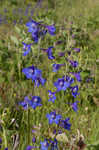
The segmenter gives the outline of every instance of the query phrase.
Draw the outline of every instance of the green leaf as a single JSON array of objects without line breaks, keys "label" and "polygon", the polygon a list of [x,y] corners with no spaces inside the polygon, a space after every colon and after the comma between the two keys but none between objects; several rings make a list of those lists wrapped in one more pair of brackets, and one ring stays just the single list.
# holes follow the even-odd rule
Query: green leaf
[{"label": "green leaf", "polygon": [[0,83],[4,82],[5,79],[4,78],[0,76]]},{"label": "green leaf", "polygon": [[15,27],[15,31],[18,33],[20,33],[21,32],[20,27],[19,29],[16,25]]},{"label": "green leaf", "polygon": [[81,73],[81,77],[84,78],[88,77],[90,75],[90,71],[86,70],[82,72]]},{"label": "green leaf", "polygon": [[17,45],[19,44],[18,40],[15,36],[11,36],[11,40]]}]

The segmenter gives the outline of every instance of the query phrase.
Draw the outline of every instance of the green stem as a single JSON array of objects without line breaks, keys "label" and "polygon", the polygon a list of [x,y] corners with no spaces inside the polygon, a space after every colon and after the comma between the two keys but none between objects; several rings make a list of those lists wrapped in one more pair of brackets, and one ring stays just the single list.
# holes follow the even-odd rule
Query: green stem
[{"label": "green stem", "polygon": [[7,147],[7,143],[6,132],[5,128],[3,126],[3,133],[4,141],[5,149]]},{"label": "green stem", "polygon": [[94,69],[95,73],[95,89],[97,86],[96,87],[97,83],[97,66],[95,64],[95,71]]},{"label": "green stem", "polygon": [[30,112],[31,114],[29,107],[27,112],[28,112],[27,120],[28,122],[28,136],[27,141],[27,145],[30,145]]}]

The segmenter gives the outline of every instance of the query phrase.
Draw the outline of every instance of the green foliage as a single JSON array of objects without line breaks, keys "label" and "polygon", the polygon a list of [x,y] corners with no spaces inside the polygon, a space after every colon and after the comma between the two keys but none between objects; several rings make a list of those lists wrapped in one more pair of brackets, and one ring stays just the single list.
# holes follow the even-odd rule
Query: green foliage
[{"label": "green foliage", "polygon": [[[31,110],[30,122],[31,130],[33,125],[39,127],[39,123],[41,123],[41,128],[36,129],[35,135],[37,139],[37,144],[38,146],[40,141],[46,136],[50,137],[48,130],[48,127],[52,132],[56,126],[49,127],[48,122],[45,117],[46,112],[50,112],[52,109],[56,109],[59,113],[61,112],[64,117],[71,116],[72,130],[70,133],[66,133],[66,137],[71,141],[72,134],[77,136],[77,130],[78,128],[85,138],[85,142],[87,145],[86,150],[99,150],[99,118],[98,120],[99,109],[94,101],[94,97],[98,97],[99,92],[98,89],[98,82],[99,78],[98,71],[98,61],[96,65],[95,63],[99,58],[99,38],[96,32],[99,26],[98,9],[93,9],[93,17],[91,14],[85,13],[84,4],[77,7],[78,0],[69,2],[56,0],[56,5],[54,2],[50,3],[48,12],[39,12],[38,16],[35,15],[33,19],[38,21],[42,21],[47,24],[56,23],[56,33],[57,39],[48,35],[42,42],[39,46],[45,48],[49,45],[55,44],[57,40],[62,40],[63,44],[56,46],[53,53],[57,58],[55,63],[64,63],[67,56],[67,53],[64,58],[60,58],[57,56],[57,52],[62,52],[70,50],[70,46],[77,47],[81,49],[80,55],[73,54],[74,58],[79,61],[79,69],[82,69],[81,75],[83,84],[80,85],[80,97],[81,102],[79,105],[79,110],[77,115],[73,113],[72,109],[68,110],[68,106],[66,103],[72,101],[68,91],[64,94],[61,93],[57,95],[57,100],[54,105],[48,103],[48,98],[47,91],[50,87],[50,89],[54,90],[52,83],[51,85],[51,81],[53,82],[64,73],[64,69],[59,71],[58,75],[52,73],[52,66],[44,53],[40,53],[39,60],[35,62],[35,58],[37,55],[38,46],[34,45],[29,55],[24,58],[22,56],[22,41],[29,43],[32,41],[29,35],[27,39],[27,34],[26,29],[24,25],[19,25],[15,26],[14,30],[14,34],[10,34],[8,39],[5,35],[4,39],[0,41],[0,107],[1,107],[0,111],[1,125],[4,126],[4,131],[3,128],[0,132],[0,136],[4,138],[2,139],[7,142],[9,149],[13,149],[13,141],[11,137],[17,133],[20,137],[19,150],[24,150],[27,145],[26,141],[27,137],[27,112],[22,110],[18,105],[19,101],[24,99],[24,96],[32,94],[42,96],[44,108],[36,109],[35,112]],[[33,91],[33,85],[32,81],[27,81],[21,71],[24,66],[29,66],[33,64],[38,65],[39,68],[43,69],[44,77],[49,79],[46,85],[46,89],[42,87]],[[79,18],[75,17],[80,14],[77,14],[78,10],[85,15]],[[72,34],[74,34],[76,41],[76,45],[73,45]],[[86,80],[91,77],[93,80],[86,84]],[[14,0],[10,2],[14,5],[19,5]],[[64,30],[60,29],[62,24],[65,29]],[[13,18],[10,10],[9,16]],[[15,119],[15,122],[12,122],[13,118]],[[55,8],[53,11],[52,4]],[[78,3],[82,4],[82,0]],[[69,23],[73,20],[73,24]],[[94,70],[95,64],[96,66],[95,72]],[[24,23],[26,20],[24,16]],[[65,21],[66,16],[67,16],[67,20]],[[67,149],[66,145],[63,146]],[[33,136],[31,132],[31,138]],[[3,144],[3,149],[5,147]],[[28,4],[30,1],[27,1]],[[77,15],[74,17],[72,16]],[[88,5],[85,6],[88,7]],[[15,17],[18,18],[18,16]]]}]

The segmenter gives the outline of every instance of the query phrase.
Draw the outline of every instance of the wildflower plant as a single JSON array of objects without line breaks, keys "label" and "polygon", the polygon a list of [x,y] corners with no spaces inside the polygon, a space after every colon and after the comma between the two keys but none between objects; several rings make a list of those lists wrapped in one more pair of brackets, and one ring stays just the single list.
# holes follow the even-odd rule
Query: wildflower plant
[{"label": "wildflower plant", "polygon": [[[56,79],[57,80],[53,82],[53,86],[57,89],[53,92],[49,89],[48,88],[49,98],[48,102],[52,101],[54,103],[55,99],[57,102],[57,96],[60,91],[64,92],[70,89],[71,91],[72,96],[75,98],[79,95],[78,90],[78,85],[73,86],[72,84],[74,84],[74,78],[70,76],[72,75],[70,74],[74,75],[75,78],[76,76],[77,81],[81,81],[79,72],[77,75],[75,72],[72,72],[72,73],[68,70],[67,72],[67,63],[73,67],[74,69],[78,67],[79,63],[78,62],[71,59],[71,53],[69,53],[69,55],[64,53],[65,52],[65,50],[63,51],[64,55],[61,55],[61,57],[63,57],[64,62],[63,62],[60,64],[57,59],[58,56],[56,52],[58,50],[52,51],[53,47],[55,50],[55,46],[51,45],[52,46],[48,46],[48,48],[43,48],[43,47],[38,50],[37,60],[39,63],[40,55],[43,55],[43,52],[46,52],[49,60],[50,60],[50,63],[54,61],[55,62],[52,66],[51,64],[52,70],[52,71],[58,74],[57,71],[61,70],[61,66],[64,70],[65,68],[65,71],[61,77]],[[38,43],[39,46],[39,40],[41,43],[42,39],[42,35],[44,39],[47,34],[47,31],[51,36],[55,36],[55,34],[56,30],[55,25],[46,25],[41,23],[43,22],[39,22],[32,20],[30,22],[26,23],[26,27],[28,28],[28,32],[31,34],[31,38],[33,41],[33,42],[29,44],[24,42],[22,42],[24,51],[23,56],[23,57],[27,57],[25,56],[28,55],[31,50],[32,46],[33,46]],[[45,80],[42,76],[42,74],[43,70],[37,68],[39,64],[36,63],[32,64],[32,65],[22,69],[22,71],[26,77],[28,79],[32,80],[33,83],[34,81],[34,90],[37,86],[38,89],[41,83],[41,86],[46,86],[47,78]],[[57,114],[55,109],[55,111],[52,110],[52,112],[46,114],[46,118],[48,119],[49,125],[53,124],[54,122],[57,126],[57,130],[58,130],[58,126],[65,129],[69,130],[71,129],[71,125],[68,121],[71,119],[69,118],[63,119],[62,114]],[[23,102],[19,102],[19,106],[20,104],[25,110],[28,109],[28,128],[30,128],[30,122],[29,118],[30,112],[30,108],[35,110],[37,106],[39,106],[43,107],[43,105],[41,103],[42,99],[38,96],[33,95],[30,100],[27,96],[26,96]],[[51,146],[55,143],[49,144],[46,139],[44,142],[40,142],[41,144],[41,149],[46,150],[47,150],[50,145],[54,150],[54,146]],[[75,112],[78,110],[77,103],[79,101],[75,101],[71,106]],[[30,133],[28,133],[28,146],[30,142]],[[56,144],[55,148],[57,149],[57,141]],[[31,146],[27,148],[32,148],[32,146]],[[76,47],[74,50],[76,51]],[[67,45],[68,47],[68,42]],[[78,53],[78,48],[77,51]],[[35,55],[34,58],[36,57]]]},{"label": "wildflower plant", "polygon": [[[34,148],[38,148],[42,150],[56,150],[60,149],[59,146],[57,138],[56,140],[57,135],[62,134],[64,131],[66,134],[70,134],[69,130],[72,130],[73,126],[72,118],[70,113],[75,113],[76,116],[79,112],[79,107],[81,96],[80,94],[82,86],[81,85],[83,80],[82,77],[83,70],[82,69],[82,65],[80,61],[81,57],[80,55],[82,51],[82,43],[78,43],[72,42],[76,37],[72,35],[71,31],[64,30],[60,33],[59,37],[57,36],[59,30],[57,26],[53,23],[49,24],[42,21],[36,21],[33,19],[25,24],[26,34],[24,30],[21,38],[22,38],[20,46],[22,47],[21,52],[21,56],[22,61],[20,69],[21,71],[20,76],[21,80],[27,82],[27,93],[24,93],[24,97],[19,100],[18,105],[20,109],[22,108],[23,113],[23,117],[27,123],[25,124],[27,132],[27,137],[26,135],[27,142],[25,142],[26,150],[30,150]],[[37,125],[41,123],[41,128],[31,131],[33,125]],[[49,129],[53,129],[55,128],[54,136],[50,136],[48,132]],[[35,139],[32,138],[32,133],[35,137]],[[38,118],[38,113],[40,117]],[[65,112],[62,110],[66,110]],[[43,122],[43,118],[45,119]]]},{"label": "wildflower plant", "polygon": [[[87,25],[86,20],[81,28],[79,21],[78,23],[65,21],[62,17],[62,25],[57,23],[56,13],[57,11],[49,10],[46,14],[39,16],[35,15],[32,20],[32,18],[24,25],[19,25],[20,29],[15,25],[15,30],[19,35],[8,38],[9,34],[5,35],[5,39],[1,40],[0,43],[1,50],[0,55],[0,100],[4,99],[1,106],[1,100],[0,103],[0,125],[0,137],[3,139],[0,143],[0,149],[17,149],[21,150],[44,149],[52,150],[61,149],[80,149],[77,147],[72,147],[72,142],[75,146],[76,141],[72,140],[72,134],[74,134],[73,139],[76,134],[77,127],[84,135],[85,139],[89,139],[89,136],[92,135],[92,130],[90,130],[89,125],[97,128],[97,118],[95,125],[92,117],[91,121],[89,116],[94,116],[98,118],[96,114],[96,109],[94,109],[94,101],[98,105],[98,98],[97,94],[94,97],[94,91],[97,93],[96,89],[97,77],[94,78],[95,71],[93,69],[92,61],[89,57],[93,59],[95,63],[96,61],[91,57],[95,57],[95,46],[90,47],[91,43],[86,35],[87,31],[86,27]],[[90,103],[93,109],[92,114],[94,115],[90,115],[90,108],[86,105]],[[4,103],[10,108],[5,109]],[[81,143],[80,141],[78,142],[78,136],[76,139],[77,143]],[[94,139],[99,136],[94,134]],[[54,15],[55,20],[51,22]],[[20,136],[17,139],[17,133]],[[20,23],[21,23],[21,17],[19,19]],[[39,3],[43,0],[38,0]],[[8,42],[7,47],[5,44]],[[40,11],[38,11],[38,15],[39,15]],[[95,100],[93,101],[93,95]],[[84,115],[81,115],[83,111]],[[56,1],[56,6],[58,6]],[[12,19],[16,19],[17,15],[16,17]]]}]

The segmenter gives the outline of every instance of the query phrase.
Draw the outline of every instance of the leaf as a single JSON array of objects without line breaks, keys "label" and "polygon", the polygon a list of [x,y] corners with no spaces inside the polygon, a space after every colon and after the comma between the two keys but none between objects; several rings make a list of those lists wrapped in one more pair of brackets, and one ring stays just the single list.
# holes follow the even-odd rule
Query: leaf
[{"label": "leaf", "polygon": [[11,40],[17,45],[19,44],[18,40],[15,36],[11,36]]},{"label": "leaf", "polygon": [[3,79],[5,78],[0,76],[0,83],[4,82],[5,79]]},{"label": "leaf", "polygon": [[88,70],[84,70],[86,71],[81,72],[81,77],[84,78],[88,77],[90,75],[90,71]]},{"label": "leaf", "polygon": [[15,31],[18,33],[20,33],[21,32],[20,27],[19,29],[16,25],[15,27]]}]

